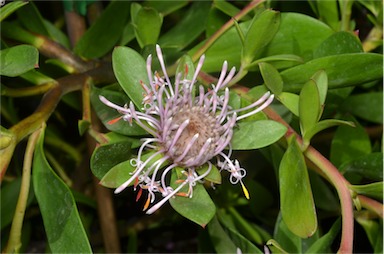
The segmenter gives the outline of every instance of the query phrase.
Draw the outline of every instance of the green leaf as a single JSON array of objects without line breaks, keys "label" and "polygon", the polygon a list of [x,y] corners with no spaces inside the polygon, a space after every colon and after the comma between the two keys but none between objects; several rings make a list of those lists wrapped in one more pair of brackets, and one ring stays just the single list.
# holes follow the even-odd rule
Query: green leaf
[{"label": "green leaf", "polygon": [[338,32],[332,35],[322,42],[314,52],[314,58],[319,58],[333,55],[337,55],[351,53],[362,53],[363,49],[359,38],[355,35],[349,32],[341,31],[343,32]]},{"label": "green leaf", "polygon": [[[206,56],[202,70],[206,72],[212,72],[221,71],[224,60],[228,62],[228,67],[236,66],[237,70],[240,65],[241,52],[242,48],[242,43],[237,31],[235,27],[233,27],[227,31],[219,38],[215,42],[205,53],[205,57]],[[205,42],[201,42],[201,43],[197,45],[187,53],[192,56],[201,46]],[[247,21],[240,24],[239,25],[243,32],[245,31],[251,21]]]},{"label": "green leaf", "polygon": [[176,11],[185,6],[190,2],[186,0],[179,0],[177,1],[149,1],[143,2],[144,5],[155,9],[160,13],[165,16],[166,16]]},{"label": "green leaf", "polygon": [[317,9],[321,20],[325,23],[329,25],[332,29],[336,31],[340,29],[340,25],[338,8],[338,4],[336,0],[330,0],[328,1],[316,1]]},{"label": "green leaf", "polygon": [[348,112],[363,119],[376,123],[383,124],[383,92],[373,92],[369,93],[353,95],[347,98],[342,105],[341,108],[344,112]]},{"label": "green leaf", "polygon": [[[121,162],[114,166],[110,168],[110,169],[103,177],[100,181],[100,184],[106,187],[111,188],[116,188],[120,186],[130,178],[131,178],[132,174],[136,169],[136,166],[132,166],[130,159],[125,161]],[[146,165],[149,167],[151,166],[157,161],[163,157],[163,155],[159,154],[161,155],[157,155]],[[145,162],[148,158],[154,154],[154,152],[149,152],[143,155],[142,154],[141,160]],[[165,166],[169,164],[168,162],[165,162],[161,165]],[[133,181],[129,186],[133,185],[134,183]]]},{"label": "green leaf", "polygon": [[[171,198],[169,201],[172,207],[180,214],[186,218],[204,227],[210,222],[216,213],[216,209],[215,205],[207,192],[204,187],[201,183],[197,183],[193,188],[193,195],[190,199],[189,197],[175,196],[175,198]],[[175,189],[180,185],[175,181],[180,180],[176,171],[181,169],[176,168],[172,171],[171,178],[171,187]],[[182,192],[187,193],[189,186],[187,185],[181,189],[179,193]]]},{"label": "green leaf", "polygon": [[[204,179],[213,183],[217,184],[221,184],[222,180],[222,178],[220,172],[217,168],[216,166],[212,165],[211,171],[209,172],[207,176],[204,177]],[[209,166],[207,163],[202,166],[198,168],[196,168],[196,170],[200,176],[201,175],[205,173],[208,170]]]},{"label": "green leaf", "polygon": [[300,253],[302,252],[301,247],[301,238],[298,236],[292,233],[282,218],[281,213],[282,212],[280,212],[277,218],[274,230],[274,238],[279,245],[277,247],[284,250],[289,253]]},{"label": "green leaf", "polygon": [[304,137],[307,132],[313,128],[314,128],[319,118],[320,112],[320,100],[318,88],[313,80],[311,80],[305,84],[302,89],[300,93],[299,100],[299,108],[300,126],[301,132]]},{"label": "green leaf", "polygon": [[271,92],[277,96],[279,96],[281,93],[283,89],[283,81],[278,71],[270,64],[264,62],[260,63],[259,62],[260,71],[263,78],[265,84]]},{"label": "green leaf", "polygon": [[358,124],[354,128],[349,126],[341,125],[337,129],[331,144],[330,159],[333,164],[338,167],[344,163],[348,163],[361,156],[366,155],[371,153],[371,144],[370,139],[364,128]]},{"label": "green leaf", "polygon": [[[216,8],[227,15],[231,17],[235,16],[236,14],[240,12],[240,10],[231,3],[224,0],[214,0],[213,3],[214,7]],[[244,20],[246,19],[250,19],[249,15],[245,16]]]},{"label": "green leaf", "polygon": [[366,233],[369,241],[371,244],[373,248],[373,253],[379,253],[383,252],[383,228],[382,223],[383,222],[374,220],[363,214],[359,216],[356,216],[356,221],[362,226]]},{"label": "green leaf", "polygon": [[324,120],[317,123],[310,129],[305,133],[303,138],[306,140],[310,140],[313,136],[321,131],[334,126],[341,125],[347,125],[351,127],[355,127],[354,123],[352,122],[345,121],[336,119],[326,119],[328,120]]},{"label": "green leaf", "polygon": [[74,49],[74,52],[86,58],[96,58],[104,56],[108,52],[116,45],[122,33],[124,27],[128,18],[129,12],[130,2],[126,1],[115,1],[111,2],[101,15],[93,24],[84,34],[77,43]]},{"label": "green leaf", "polygon": [[[319,99],[321,107],[324,107],[325,102],[328,90],[328,78],[326,72],[322,70],[320,70],[313,75],[311,79],[314,81],[317,86],[319,94]],[[319,116],[320,118],[320,115]]]},{"label": "green leaf", "polygon": [[100,179],[114,166],[131,158],[131,142],[122,142],[118,143],[107,144],[99,146],[94,150],[91,158],[90,165],[92,172],[96,177]]},{"label": "green leaf", "polygon": [[18,10],[16,13],[17,13],[18,19],[25,28],[30,31],[34,33],[44,35],[50,37],[50,36],[49,32],[44,23],[44,21],[40,13],[35,4],[31,2],[31,3]]},{"label": "green leaf", "polygon": [[80,218],[72,193],[68,187],[54,172],[48,163],[44,155],[43,146],[44,134],[41,134],[35,151],[33,165],[33,181],[34,191],[37,199],[44,224],[45,231],[47,236],[50,249],[53,253],[72,253],[77,252],[88,253],[92,252],[87,236]]},{"label": "green leaf", "polygon": [[243,66],[246,66],[252,62],[256,58],[261,55],[263,49],[273,38],[278,30],[280,23],[280,13],[272,10],[267,9],[259,15],[255,15],[251,23],[245,36],[244,47],[243,45],[241,60]]},{"label": "green leaf", "polygon": [[339,212],[340,208],[340,205],[339,200],[333,190],[329,188],[329,185],[316,173],[312,171],[309,171],[310,181],[313,193],[314,200],[315,202],[316,208],[331,212]]},{"label": "green leaf", "polygon": [[[295,92],[299,91],[305,82],[306,83],[318,70],[324,70],[328,76],[328,83],[329,89],[360,85],[361,84],[377,80],[382,78],[383,60],[382,55],[370,53],[353,53],[349,54],[335,55],[315,59],[306,63],[286,70],[280,73],[284,82],[284,91]],[[344,67],[348,65],[348,69]]]},{"label": "green leaf", "polygon": [[149,82],[146,70],[146,64],[142,56],[132,49],[127,47],[116,47],[113,52],[112,56],[112,60],[113,68],[115,75],[120,85],[130,98],[139,110],[141,109],[144,90],[142,87],[140,82],[149,85]]},{"label": "green leaf", "polygon": [[[301,57],[306,61],[307,61],[313,58],[313,51],[328,37],[333,34],[332,29],[322,22],[307,15],[296,13],[281,13],[280,27],[273,39],[267,46],[263,56],[268,56],[284,54],[293,54]],[[308,80],[311,75],[309,75]]]},{"label": "green leaf", "polygon": [[214,216],[208,225],[208,232],[210,236],[210,238],[216,252],[219,253],[237,253],[237,247],[235,244],[228,235],[222,226],[217,218],[217,216]]},{"label": "green leaf", "polygon": [[375,182],[377,183],[373,183],[362,185],[350,185],[349,188],[356,192],[358,194],[359,194],[375,198],[376,199],[381,201],[383,198],[383,182]]},{"label": "green leaf", "polygon": [[148,45],[156,44],[157,40],[159,36],[162,24],[163,18],[161,14],[159,14],[157,10],[149,7],[141,7],[134,16],[132,14],[132,22],[134,26],[135,30],[136,38],[141,48]]},{"label": "green leaf", "polygon": [[307,249],[306,253],[328,253],[331,246],[331,245],[338,234],[340,230],[341,226],[341,220],[339,217],[332,226],[330,230],[316,241],[316,242],[312,244],[308,250]]},{"label": "green leaf", "polygon": [[293,93],[283,92],[276,98],[281,102],[281,103],[291,111],[294,115],[299,116],[299,95]]},{"label": "green leaf", "polygon": [[258,60],[254,61],[245,68],[246,69],[252,69],[260,63],[265,62],[287,61],[290,61],[299,63],[303,63],[304,62],[302,58],[296,55],[288,54],[283,54],[279,55],[276,55],[260,58]]},{"label": "green leaf", "polygon": [[105,89],[99,89],[92,85],[91,92],[91,102],[94,109],[97,115],[107,129],[124,135],[132,136],[145,135],[146,131],[139,127],[133,120],[132,125],[122,119],[121,119],[112,123],[110,121],[122,116],[118,111],[106,105],[100,101],[99,95],[103,96],[112,102],[118,105],[123,106],[129,102],[129,98],[123,93]]},{"label": "green leaf", "polygon": [[294,139],[291,139],[288,147],[281,161],[279,171],[280,193],[280,206],[282,217],[289,230],[302,238],[306,238],[311,236],[316,232],[317,224],[316,212],[309,179],[304,157],[297,143]]},{"label": "green leaf", "polygon": [[38,63],[39,55],[38,51],[35,47],[28,45],[20,45],[9,48],[0,51],[0,74],[5,76],[14,77],[18,76],[31,70],[38,67]]},{"label": "green leaf", "polygon": [[383,181],[383,153],[379,152],[375,152],[370,154],[364,155],[345,163],[340,166],[339,171],[343,173],[349,172],[356,173],[366,178],[377,181]]},{"label": "green leaf", "polygon": [[262,120],[258,121],[249,121],[239,122],[238,127],[234,129],[234,131],[231,143],[234,150],[245,150],[256,149],[264,147],[272,144],[277,141],[286,133],[287,129],[285,126],[277,122],[270,120]]},{"label": "green leaf", "polygon": [[207,1],[197,1],[192,3],[187,12],[183,15],[182,19],[175,24],[171,29],[162,35],[159,39],[158,43],[164,48],[168,47],[171,48],[176,48],[177,50],[181,50],[188,46],[191,43],[204,31],[210,8],[211,3]]},{"label": "green leaf", "polygon": [[11,14],[21,7],[29,3],[29,2],[18,1],[14,1],[7,4],[0,9],[0,22],[2,21]]},{"label": "green leaf", "polygon": [[222,226],[225,231],[237,248],[238,250],[239,248],[242,253],[264,253],[259,249],[246,237],[239,233],[237,229],[229,223],[226,217],[222,216],[221,217],[222,213],[218,212],[217,217]]}]

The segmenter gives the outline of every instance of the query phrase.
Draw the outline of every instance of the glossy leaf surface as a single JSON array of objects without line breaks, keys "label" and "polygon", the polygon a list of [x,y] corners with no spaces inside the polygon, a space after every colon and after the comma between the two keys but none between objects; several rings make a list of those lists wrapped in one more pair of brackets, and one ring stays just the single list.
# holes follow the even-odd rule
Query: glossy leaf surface
[{"label": "glossy leaf surface", "polygon": [[274,95],[279,96],[281,93],[283,89],[283,82],[281,77],[278,71],[271,65],[267,63],[264,62],[259,64],[260,69],[265,85]]},{"label": "glossy leaf surface", "polygon": [[102,56],[113,49],[114,46],[120,37],[127,20],[128,19],[130,3],[126,1],[115,1],[108,5],[108,6],[97,20],[84,34],[77,43],[74,49],[76,53],[86,58],[97,58]]},{"label": "glossy leaf surface", "polygon": [[141,109],[144,90],[139,82],[149,85],[149,82],[146,70],[146,64],[142,56],[132,49],[127,47],[116,47],[113,52],[112,57],[113,69],[116,77],[120,85],[130,98],[139,110]]},{"label": "glossy leaf surface", "polygon": [[132,23],[133,23],[137,41],[142,48],[147,45],[155,44],[159,36],[161,27],[162,25],[163,17],[159,14],[157,10],[149,7],[141,7],[132,17]]},{"label": "glossy leaf surface", "polygon": [[[169,201],[171,205],[179,214],[203,227],[205,227],[211,220],[215,214],[216,210],[216,207],[204,187],[201,183],[196,183],[193,189],[193,194],[192,198],[180,196],[175,196],[175,198],[171,198]],[[171,176],[171,186],[175,189],[182,183],[177,183],[178,180],[184,180],[187,176],[176,172],[180,169],[173,169]],[[188,193],[189,186],[187,185],[182,188],[180,192]],[[181,175],[181,178],[178,176]]]},{"label": "glossy leaf surface", "polygon": [[96,177],[100,179],[114,166],[120,163],[129,159],[131,155],[131,142],[122,142],[120,143],[115,143],[102,145],[97,147],[94,151],[91,158],[91,169],[93,173]]},{"label": "glossy leaf surface", "polygon": [[312,236],[315,232],[317,228],[317,220],[315,207],[308,175],[307,169],[303,155],[298,145],[295,140],[291,140],[287,150],[284,155],[280,164],[279,172],[280,192],[281,197],[280,198],[282,218],[289,229],[291,231],[302,238],[306,238]]},{"label": "glossy leaf surface", "polygon": [[44,135],[41,133],[35,152],[33,164],[33,182],[34,190],[39,206],[43,218],[45,230],[51,251],[57,253],[70,253],[76,252],[91,253],[92,251],[72,194],[68,187],[52,170],[45,157],[43,147],[43,141]]},{"label": "glossy leaf surface", "polygon": [[238,128],[235,129],[231,143],[234,150],[245,150],[256,149],[270,145],[278,140],[284,135],[286,131],[286,127],[279,123],[271,120],[262,120],[258,121],[241,122],[238,124]]},{"label": "glossy leaf surface", "polygon": [[347,98],[343,104],[342,107],[343,110],[363,119],[376,123],[383,124],[383,96],[382,92],[371,92],[373,93],[368,93],[356,95],[353,95]]},{"label": "glossy leaf surface", "polygon": [[262,49],[272,40],[276,33],[279,27],[280,23],[280,15],[278,12],[271,10],[266,10],[260,14],[255,16],[250,25],[245,36],[244,45],[242,51],[242,65],[246,66],[247,64],[251,63],[253,59],[257,58],[257,56],[261,55]]},{"label": "glossy leaf surface", "polygon": [[0,51],[0,74],[5,76],[14,77],[22,74],[34,69],[38,67],[38,60],[39,58],[38,51],[35,47],[28,45],[20,45],[9,48]]},{"label": "glossy leaf surface", "polygon": [[[313,74],[320,70],[324,70],[328,76],[328,83],[329,89],[339,88],[344,87],[357,85],[376,80],[382,78],[383,60],[382,55],[370,53],[353,53],[349,54],[335,55],[315,59],[304,64],[293,67],[280,73],[284,82],[284,91],[295,92],[299,91],[305,82],[310,79]],[[344,71],[339,71],[341,69]]]}]

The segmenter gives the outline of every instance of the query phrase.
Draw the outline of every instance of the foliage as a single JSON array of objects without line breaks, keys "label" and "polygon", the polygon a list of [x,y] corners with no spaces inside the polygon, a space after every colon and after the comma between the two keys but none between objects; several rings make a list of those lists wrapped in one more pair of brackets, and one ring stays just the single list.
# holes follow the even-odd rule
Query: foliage
[{"label": "foliage", "polygon": [[[40,252],[227,252],[260,253],[269,249],[273,253],[382,252],[383,180],[382,126],[383,122],[382,91],[383,65],[382,48],[382,2],[369,0],[347,1],[342,0],[297,2],[283,1],[109,1],[65,1],[49,3],[13,1],[0,8],[1,36],[0,68],[1,82],[1,127],[0,131],[1,199],[1,248],[3,252],[28,252],[34,249]],[[156,43],[162,48],[168,74],[172,81],[179,74],[191,81],[200,56],[205,55],[205,61],[197,80],[208,90],[216,83],[225,60],[237,72],[229,84],[229,105],[234,109],[250,106],[269,90],[274,94],[274,102],[261,112],[240,120],[235,128],[231,144],[233,158],[237,158],[248,173],[240,185],[229,185],[229,173],[218,166],[196,168],[197,173],[206,180],[193,184],[193,196],[177,195],[152,215],[143,214],[150,201],[140,198],[143,190],[129,187],[121,194],[114,195],[110,189],[119,187],[136,171],[130,160],[136,157],[143,138],[149,134],[138,124],[120,120],[121,113],[99,101],[101,95],[122,106],[131,102],[141,111],[145,84],[149,83],[146,60],[150,54],[153,59],[152,70],[157,70],[159,77],[165,73],[156,56]],[[190,192],[183,168],[174,167],[168,180],[174,190],[180,186],[181,194]],[[143,155],[151,166],[164,157],[147,150]],[[162,167],[170,166],[170,161],[162,160]]]}]

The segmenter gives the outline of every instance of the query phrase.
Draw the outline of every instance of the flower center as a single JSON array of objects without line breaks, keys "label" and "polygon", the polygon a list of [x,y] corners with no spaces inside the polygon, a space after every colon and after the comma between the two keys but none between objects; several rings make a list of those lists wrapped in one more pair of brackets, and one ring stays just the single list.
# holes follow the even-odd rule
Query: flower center
[{"label": "flower center", "polygon": [[[188,105],[184,105],[181,107],[176,107],[174,111],[171,115],[173,124],[176,127],[169,130],[164,144],[168,156],[172,158],[174,162],[182,166],[199,166],[203,164],[213,157],[215,149],[217,146],[217,142],[220,136],[222,126],[217,122],[216,118],[213,114],[206,112],[205,108],[198,106],[189,107]],[[187,119],[189,121],[185,128],[180,128]],[[207,143],[208,138],[212,141]],[[196,133],[199,136],[196,138]],[[204,149],[203,153],[200,152]]]}]

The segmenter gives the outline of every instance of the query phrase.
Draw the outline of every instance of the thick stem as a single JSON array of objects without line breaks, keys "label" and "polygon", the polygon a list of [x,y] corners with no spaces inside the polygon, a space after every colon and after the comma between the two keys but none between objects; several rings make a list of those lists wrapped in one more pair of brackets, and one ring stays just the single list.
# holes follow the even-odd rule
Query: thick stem
[{"label": "thick stem", "polygon": [[366,209],[373,212],[379,216],[381,218],[383,218],[383,204],[377,201],[362,195],[358,195],[357,197],[360,201],[361,206]]},{"label": "thick stem", "polygon": [[22,176],[21,186],[18,200],[11,227],[9,239],[5,250],[3,251],[6,253],[18,253],[22,244],[21,242],[22,228],[29,192],[30,186],[31,171],[33,154],[38,137],[40,132],[37,130],[30,136],[25,153]]}]

